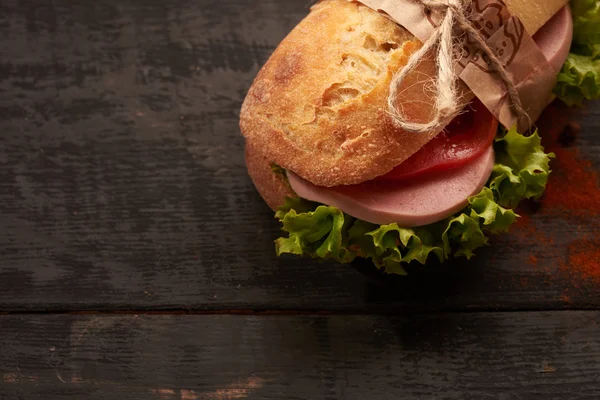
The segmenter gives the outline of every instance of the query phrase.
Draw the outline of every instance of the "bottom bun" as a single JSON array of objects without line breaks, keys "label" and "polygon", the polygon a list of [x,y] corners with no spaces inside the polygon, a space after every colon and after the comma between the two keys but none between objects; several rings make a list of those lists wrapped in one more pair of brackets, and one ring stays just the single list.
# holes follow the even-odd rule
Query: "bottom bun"
[{"label": "bottom bun", "polygon": [[275,210],[280,206],[284,204],[286,196],[296,196],[281,174],[273,172],[270,161],[261,153],[257,146],[252,144],[250,140],[246,140],[245,156],[248,173],[258,192],[271,209]]}]

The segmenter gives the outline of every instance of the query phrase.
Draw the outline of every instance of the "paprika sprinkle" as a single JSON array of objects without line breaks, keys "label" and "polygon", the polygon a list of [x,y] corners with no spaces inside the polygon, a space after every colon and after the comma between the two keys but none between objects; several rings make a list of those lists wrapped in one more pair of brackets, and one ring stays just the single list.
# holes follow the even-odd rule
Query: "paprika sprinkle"
[{"label": "paprika sprinkle", "polygon": [[[573,111],[556,101],[546,111],[546,117],[540,118],[539,131],[546,151],[555,153],[556,157],[551,163],[552,173],[544,196],[533,219],[534,212],[527,210],[518,210],[521,217],[515,226],[515,234],[519,236],[520,240],[530,246],[531,252],[527,260],[536,273],[543,273],[548,284],[565,286],[561,300],[567,305],[573,297],[596,291],[600,284],[600,241],[596,238],[600,230],[600,175],[590,160],[585,159],[577,148],[571,147],[578,140],[579,126],[571,121]],[[568,232],[552,232],[538,226],[558,219],[568,220]],[[563,244],[559,246],[553,244],[555,239]],[[527,281],[521,280],[521,286],[527,286]]]},{"label": "paprika sprinkle", "polygon": [[600,216],[600,178],[598,172],[594,170],[592,163],[581,156],[578,149],[566,147],[577,140],[578,124],[568,123],[569,113],[565,106],[555,103],[550,106],[548,110],[554,118],[542,119],[540,131],[546,151],[555,153],[556,157],[551,164],[553,172],[550,178],[545,195],[542,201],[542,209],[554,215],[565,216],[587,217],[592,218]]},{"label": "paprika sprinkle", "polygon": [[600,284],[600,241],[596,240],[582,240],[571,243],[568,248],[568,262],[561,266],[562,270],[567,270],[572,274],[577,274],[577,278],[581,278],[586,280],[590,280],[596,284]]}]

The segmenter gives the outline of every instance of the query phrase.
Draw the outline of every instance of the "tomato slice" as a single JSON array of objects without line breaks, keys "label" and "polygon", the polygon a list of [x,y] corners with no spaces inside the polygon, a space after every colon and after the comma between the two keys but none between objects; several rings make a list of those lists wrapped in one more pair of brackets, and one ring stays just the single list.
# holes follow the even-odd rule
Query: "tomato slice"
[{"label": "tomato slice", "polygon": [[376,179],[397,180],[411,178],[428,173],[460,167],[483,154],[492,143],[497,132],[498,122],[495,118],[479,100],[475,99],[467,109],[467,111],[456,118],[438,135],[408,159],[387,174]]}]

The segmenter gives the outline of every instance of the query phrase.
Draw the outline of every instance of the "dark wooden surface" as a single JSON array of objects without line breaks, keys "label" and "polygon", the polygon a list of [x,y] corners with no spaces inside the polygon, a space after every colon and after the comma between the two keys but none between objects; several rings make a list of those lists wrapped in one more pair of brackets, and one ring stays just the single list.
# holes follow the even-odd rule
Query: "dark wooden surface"
[{"label": "dark wooden surface", "polygon": [[337,316],[325,317],[294,316],[256,317],[212,316],[0,316],[0,336],[3,342],[0,375],[5,399],[51,398],[56,399],[265,399],[390,399],[557,400],[600,399],[600,314],[596,312],[536,312],[532,313],[492,313],[454,314],[407,317]]},{"label": "dark wooden surface", "polygon": [[[308,10],[309,0],[171,0],[90,0],[0,0],[0,315],[0,344],[0,399],[124,398],[205,399],[221,398],[514,399],[600,399],[599,340],[600,279],[578,273],[568,250],[600,232],[598,215],[571,217],[544,206],[526,208],[527,223],[498,239],[472,261],[412,268],[410,277],[382,277],[365,265],[344,266],[274,255],[273,242],[280,231],[271,211],[262,203],[245,172],[242,140],[238,126],[238,110],[253,77],[277,44]],[[600,107],[597,103],[575,117],[583,129],[569,148],[596,169],[600,169]],[[543,118],[547,127],[558,124],[554,110]]]}]

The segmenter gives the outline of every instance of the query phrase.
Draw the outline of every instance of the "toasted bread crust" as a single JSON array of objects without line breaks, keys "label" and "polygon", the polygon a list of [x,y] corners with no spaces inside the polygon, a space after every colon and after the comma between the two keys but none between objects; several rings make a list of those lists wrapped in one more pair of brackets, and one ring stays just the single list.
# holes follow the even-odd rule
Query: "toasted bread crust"
[{"label": "toasted bread crust", "polygon": [[253,146],[251,141],[246,141],[245,156],[248,173],[257,190],[261,196],[269,206],[274,211],[280,206],[284,204],[285,196],[296,196],[289,185],[280,174],[274,173],[271,167],[271,162],[260,151],[256,146]]},{"label": "toasted bread crust", "polygon": [[[268,159],[317,185],[332,186],[360,183],[386,173],[415,153],[438,133],[418,134],[404,132],[394,126],[387,112],[387,99],[390,81],[395,73],[406,64],[408,57],[422,45],[406,30],[380,14],[358,3],[345,0],[324,0],[313,7],[311,13],[285,38],[258,75],[245,100],[241,111],[240,124],[242,133]],[[425,119],[431,112],[431,104],[426,97],[428,92],[423,86],[422,74],[432,76],[434,69],[433,63],[423,62],[407,86],[411,89],[403,94],[416,100],[403,109],[405,113],[415,119]]]}]

